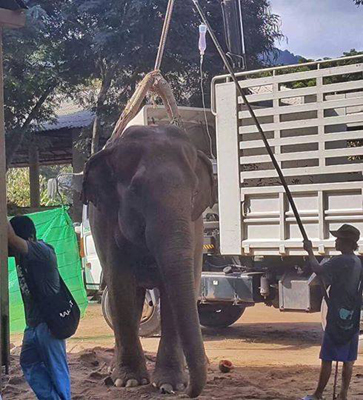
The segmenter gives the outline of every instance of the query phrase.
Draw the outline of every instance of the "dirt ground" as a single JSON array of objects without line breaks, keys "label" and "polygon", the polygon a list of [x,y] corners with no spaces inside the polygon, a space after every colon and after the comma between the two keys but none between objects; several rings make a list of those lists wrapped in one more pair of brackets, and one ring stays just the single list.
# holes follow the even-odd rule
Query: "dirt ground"
[{"label": "dirt ground", "polygon": [[[314,389],[318,377],[319,365],[318,357],[321,339],[320,314],[285,313],[260,305],[247,309],[239,321],[231,327],[222,330],[210,329],[203,329],[204,341],[210,364],[207,385],[200,399],[204,400],[221,399],[239,400],[250,399],[287,399],[291,400],[300,398]],[[109,385],[107,366],[113,355],[113,335],[103,319],[99,305],[94,304],[89,306],[86,316],[81,322],[77,335],[68,341],[69,362],[71,371],[73,400],[159,399],[184,398],[183,394],[171,396],[161,395],[151,385],[134,389],[120,389]],[[13,335],[12,342],[16,347],[12,351],[12,361],[11,373],[3,393],[3,399],[29,400],[35,398],[28,388],[22,377],[19,367],[19,352],[21,341],[21,335]],[[355,368],[351,386],[350,400],[363,400],[363,360],[358,360]],[[147,355],[148,369],[152,371],[159,339],[155,338],[142,339],[143,347]],[[229,359],[236,367],[231,373],[225,374],[218,371],[218,364],[221,359]],[[333,382],[332,378],[327,390],[326,398],[331,400]]]}]

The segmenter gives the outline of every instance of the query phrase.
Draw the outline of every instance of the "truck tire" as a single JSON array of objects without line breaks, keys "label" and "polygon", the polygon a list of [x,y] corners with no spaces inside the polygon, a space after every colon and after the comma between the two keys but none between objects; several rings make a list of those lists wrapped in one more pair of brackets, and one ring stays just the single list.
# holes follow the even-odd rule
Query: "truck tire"
[{"label": "truck tire", "polygon": [[[149,337],[154,336],[160,334],[161,328],[160,305],[160,301],[155,305],[150,305],[145,301],[142,315],[139,328],[139,336],[144,337]],[[113,329],[109,301],[109,294],[108,289],[106,286],[103,292],[101,302],[102,308],[102,312],[105,319],[110,328]]]},{"label": "truck tire", "polygon": [[245,310],[245,306],[238,306],[230,304],[224,305],[213,306],[200,304],[198,307],[199,314],[200,324],[205,327],[220,328],[224,328],[229,326],[236,322],[242,315]]}]

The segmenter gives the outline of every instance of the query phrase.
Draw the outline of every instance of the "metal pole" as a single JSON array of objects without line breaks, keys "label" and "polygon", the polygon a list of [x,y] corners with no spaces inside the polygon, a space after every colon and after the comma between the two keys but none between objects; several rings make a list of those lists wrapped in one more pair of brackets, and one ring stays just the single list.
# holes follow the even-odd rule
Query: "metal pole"
[{"label": "metal pole", "polygon": [[231,66],[228,59],[225,54],[218,41],[198,1],[199,0],[192,0],[203,22],[207,27],[210,35],[224,63],[236,86],[237,91],[242,98],[260,134],[273,164],[277,172],[283,186],[292,209],[301,233],[305,241],[309,239],[308,238],[300,217],[291,193],[289,188],[284,177],[280,167],[276,160],[271,148],[259,122],[257,119],[255,114],[245,95],[244,90],[240,86],[232,67]]},{"label": "metal pole", "polygon": [[159,70],[160,68],[164,52],[167,36],[169,29],[172,13],[174,4],[174,0],[169,0],[167,9],[164,22],[162,33],[160,40],[158,51],[155,64],[154,70]]}]

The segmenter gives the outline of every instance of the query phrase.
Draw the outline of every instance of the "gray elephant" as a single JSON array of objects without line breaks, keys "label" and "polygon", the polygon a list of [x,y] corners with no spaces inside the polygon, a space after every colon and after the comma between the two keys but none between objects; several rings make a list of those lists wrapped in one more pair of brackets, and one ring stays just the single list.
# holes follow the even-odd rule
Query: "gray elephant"
[{"label": "gray elephant", "polygon": [[[206,381],[206,359],[197,310],[197,292],[199,288],[202,265],[203,237],[202,211],[214,204],[213,170],[209,159],[201,152],[197,150],[181,129],[171,126],[134,126],[129,128],[119,137],[101,151],[90,158],[85,167],[82,200],[85,204],[92,203],[90,207],[90,222],[97,250],[103,269],[110,296],[110,305],[115,335],[115,368],[112,375],[115,385],[130,387],[149,383],[145,360],[138,334],[139,323],[144,301],[145,288],[159,287],[161,295],[161,310],[162,332],[152,383],[163,392],[182,390],[187,386],[186,393],[191,397],[197,397],[202,391]],[[184,356],[189,370],[189,382],[186,374]]]}]

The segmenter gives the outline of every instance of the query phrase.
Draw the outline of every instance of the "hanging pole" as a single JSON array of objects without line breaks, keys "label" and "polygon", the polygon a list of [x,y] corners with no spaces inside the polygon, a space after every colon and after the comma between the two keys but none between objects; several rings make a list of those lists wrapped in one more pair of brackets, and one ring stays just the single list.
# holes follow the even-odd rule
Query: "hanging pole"
[{"label": "hanging pole", "polygon": [[239,95],[241,96],[261,136],[268,153],[284,188],[298,225],[304,240],[308,240],[308,238],[291,193],[280,167],[274,155],[263,130],[251,106],[248,101],[243,89],[240,86],[236,76],[232,68],[228,59],[218,41],[206,17],[204,12],[199,3],[198,0],[192,0],[203,22],[207,27],[210,35],[226,67],[234,82]]},{"label": "hanging pole", "polygon": [[174,0],[169,0],[162,31],[162,35],[161,36],[157,55],[154,70],[159,70],[160,68],[164,52],[167,37],[170,25],[171,18],[173,10],[174,4]]}]

